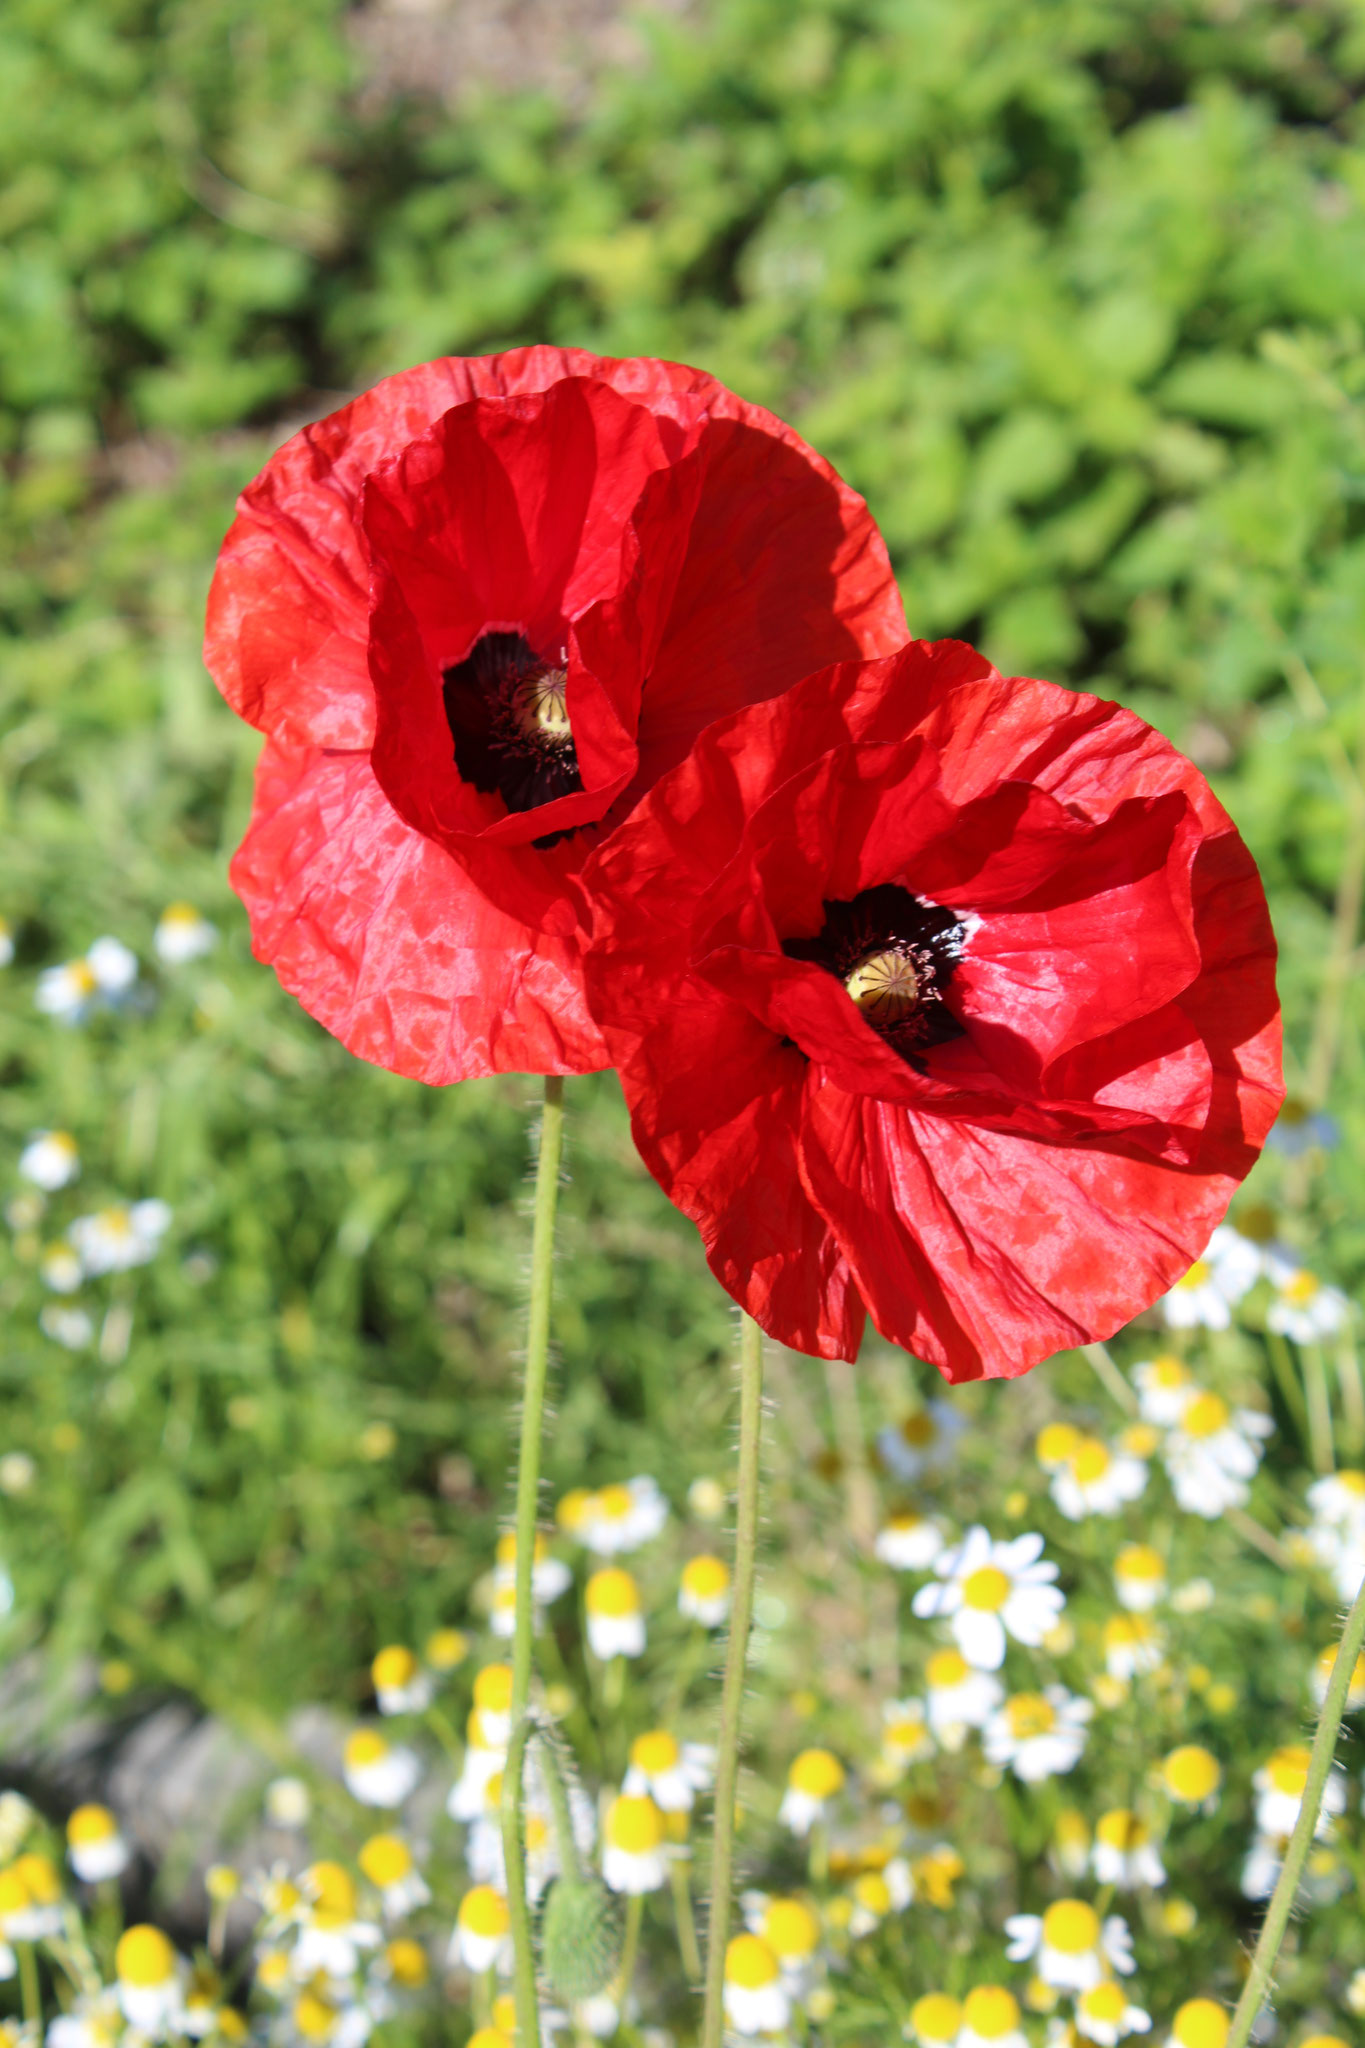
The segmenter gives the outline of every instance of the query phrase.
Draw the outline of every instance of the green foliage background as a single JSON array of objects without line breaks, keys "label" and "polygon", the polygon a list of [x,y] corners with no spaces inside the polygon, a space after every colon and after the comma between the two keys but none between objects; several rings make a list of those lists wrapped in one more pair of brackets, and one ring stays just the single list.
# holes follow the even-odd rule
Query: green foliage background
[{"label": "green foliage background", "polygon": [[[601,77],[578,112],[537,95],[375,101],[335,0],[9,0],[0,19],[0,901],[20,943],[0,1012],[0,1174],[34,1126],[69,1127],[86,1162],[57,1219],[118,1193],[172,1202],[175,1249],[137,1279],[131,1351],[111,1366],[42,1338],[31,1246],[0,1249],[0,1435],[39,1462],[35,1492],[4,1504],[2,1541],[20,1588],[11,1640],[128,1659],[145,1682],[182,1681],[216,1704],[362,1696],[368,1654],[458,1611],[502,1505],[509,1368],[520,1333],[528,1083],[476,1084],[438,1096],[359,1066],[313,1026],[254,963],[223,873],[248,805],[254,741],[218,703],[197,655],[204,591],[232,498],[287,428],[414,360],[538,339],[689,359],[793,419],[866,495],[892,546],[915,630],[977,638],[997,662],[1124,698],[1206,765],[1263,864],[1281,937],[1293,1083],[1310,1101],[1331,1094],[1346,1140],[1311,1193],[1305,1233],[1333,1277],[1354,1285],[1365,1262],[1361,1008],[1354,983],[1365,807],[1359,776],[1365,588],[1365,5],[1335,0],[702,0],[685,19],[644,21],[645,62]],[[652,1468],[672,1492],[727,1457],[729,1310],[707,1281],[696,1241],[635,1166],[613,1082],[571,1086],[572,1154],[558,1323],[564,1386],[549,1461],[557,1484]],[[156,1006],[70,1032],[35,1014],[34,972],[114,931],[149,959],[156,914],[188,895],[224,933],[209,962],[152,978]],[[197,1283],[182,1260],[202,1248],[218,1267]]]}]

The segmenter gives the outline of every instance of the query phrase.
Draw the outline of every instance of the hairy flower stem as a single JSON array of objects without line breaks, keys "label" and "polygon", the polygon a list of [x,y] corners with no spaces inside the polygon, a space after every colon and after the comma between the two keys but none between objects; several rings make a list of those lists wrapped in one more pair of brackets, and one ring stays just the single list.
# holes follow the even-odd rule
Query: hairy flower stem
[{"label": "hairy flower stem", "polygon": [[1320,1713],[1300,1809],[1233,2018],[1226,2048],[1244,2048],[1271,1987],[1272,1974],[1293,1907],[1319,1817],[1320,1806],[1334,1756],[1347,1696],[1365,1637],[1365,1584],[1363,1580],[1346,1620]]},{"label": "hairy flower stem", "polygon": [[763,1362],[761,1329],[745,1314],[741,1325],[739,1458],[734,1579],[716,1764],[715,1800],[704,2014],[699,2048],[722,2048],[724,1973],[731,1898],[740,1727],[747,1649],[752,1613],[758,1523]]},{"label": "hairy flower stem", "polygon": [[515,1626],[512,1649],[511,1736],[502,1787],[501,1822],[514,1959],[514,1986],[519,2048],[540,2048],[536,1968],[526,1884],[523,1785],[533,1644],[533,1570],[540,1474],[541,1437],[547,1375],[555,1225],[563,1131],[563,1078],[546,1076],[535,1186],[528,1329],[517,1480],[515,1538]]}]

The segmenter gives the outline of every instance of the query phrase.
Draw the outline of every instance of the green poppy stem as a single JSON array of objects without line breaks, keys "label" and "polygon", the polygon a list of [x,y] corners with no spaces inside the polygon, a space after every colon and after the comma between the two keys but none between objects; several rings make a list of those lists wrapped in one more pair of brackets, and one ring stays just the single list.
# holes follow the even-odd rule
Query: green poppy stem
[{"label": "green poppy stem", "polygon": [[1322,1798],[1331,1769],[1348,1693],[1365,1637],[1365,1584],[1363,1580],[1346,1620],[1320,1714],[1299,1813],[1265,1917],[1241,1996],[1234,2012],[1226,2048],[1245,2048],[1253,2025],[1270,1990],[1273,1972],[1318,1822]]},{"label": "green poppy stem", "polygon": [[535,1185],[528,1328],[517,1480],[515,1538],[515,1626],[512,1649],[511,1736],[502,1787],[501,1822],[514,1959],[514,1986],[519,2048],[540,2048],[536,1966],[526,1882],[523,1786],[534,1631],[533,1574],[540,1473],[541,1438],[548,1366],[555,1224],[563,1133],[563,1078],[546,1076]]},{"label": "green poppy stem", "polygon": [[733,1591],[717,1750],[704,2013],[699,2048],[722,2048],[724,1974],[731,1901],[740,1730],[747,1649],[752,1615],[758,1524],[763,1366],[762,1331],[746,1314],[741,1325],[739,1458]]}]

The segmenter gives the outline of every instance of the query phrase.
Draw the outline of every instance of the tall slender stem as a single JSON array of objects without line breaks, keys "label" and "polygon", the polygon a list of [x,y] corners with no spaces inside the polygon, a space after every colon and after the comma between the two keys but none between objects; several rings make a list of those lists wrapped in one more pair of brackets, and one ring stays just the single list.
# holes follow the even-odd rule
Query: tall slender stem
[{"label": "tall slender stem", "polygon": [[1348,1692],[1365,1637],[1365,1584],[1363,1580],[1346,1620],[1319,1718],[1300,1809],[1233,2018],[1226,2048],[1243,2048],[1270,1988],[1272,1976],[1318,1821],[1322,1798],[1332,1764]]},{"label": "tall slender stem", "polygon": [[515,1626],[512,1649],[511,1736],[502,1787],[501,1821],[514,1958],[514,1984],[519,2048],[540,2048],[536,1970],[526,1883],[523,1786],[534,1629],[533,1573],[540,1472],[541,1437],[548,1365],[555,1223],[563,1133],[563,1078],[546,1076],[535,1186],[529,1314],[517,1480],[515,1538]]},{"label": "tall slender stem", "polygon": [[740,1726],[753,1599],[758,1523],[763,1365],[762,1331],[746,1314],[741,1328],[739,1459],[734,1580],[717,1752],[704,2015],[700,2048],[722,2048],[724,1973],[731,1899]]}]

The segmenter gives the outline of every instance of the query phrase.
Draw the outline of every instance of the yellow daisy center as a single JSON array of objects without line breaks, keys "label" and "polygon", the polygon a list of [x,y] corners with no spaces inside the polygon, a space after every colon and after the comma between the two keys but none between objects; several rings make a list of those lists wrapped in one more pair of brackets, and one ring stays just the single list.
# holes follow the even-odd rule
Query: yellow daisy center
[{"label": "yellow daisy center", "polygon": [[1309,1748],[1301,1745],[1289,1745],[1273,1753],[1266,1765],[1267,1775],[1275,1791],[1301,1799],[1305,1790],[1310,1760]]},{"label": "yellow daisy center", "polygon": [[1047,1425],[1039,1432],[1035,1441],[1035,1452],[1039,1462],[1046,1466],[1061,1466],[1071,1458],[1083,1440],[1081,1433],[1074,1425],[1064,1422],[1055,1422]]},{"label": "yellow daisy center", "polygon": [[721,1559],[708,1555],[692,1558],[684,1567],[681,1581],[685,1590],[695,1599],[709,1601],[723,1597],[729,1591],[730,1579],[729,1567]]},{"label": "yellow daisy center", "polygon": [[1195,1397],[1186,1409],[1180,1425],[1185,1434],[1198,1438],[1209,1438],[1227,1428],[1230,1418],[1230,1411],[1226,1402],[1217,1394],[1206,1392]]},{"label": "yellow daisy center", "polygon": [[629,1514],[633,1505],[632,1495],[628,1487],[620,1483],[614,1483],[602,1489],[596,1497],[596,1513],[603,1519],[617,1521],[625,1519]]},{"label": "yellow daisy center", "polygon": [[665,1730],[654,1730],[637,1737],[630,1747],[630,1762],[648,1776],[659,1775],[675,1769],[681,1759],[679,1746],[673,1735]]},{"label": "yellow daisy center", "polygon": [[964,1605],[978,1611],[997,1612],[1003,1607],[1012,1589],[1012,1581],[1004,1571],[993,1565],[986,1565],[970,1573],[962,1583],[962,1596]]},{"label": "yellow daisy center", "polygon": [[1230,2018],[1225,2009],[1210,1999],[1197,1998],[1184,2003],[1176,2013],[1172,2026],[1172,2036],[1181,2048],[1225,2048],[1230,2028]]},{"label": "yellow daisy center", "polygon": [[1061,1900],[1048,1907],[1043,1917],[1042,1940],[1044,1946],[1068,1955],[1078,1955],[1097,1948],[1100,1940],[1100,1924],[1097,1914],[1089,1904],[1076,1900]]},{"label": "yellow daisy center", "polygon": [[120,1938],[115,1951],[115,1970],[120,1981],[137,1988],[153,1988],[168,1983],[174,1975],[176,1959],[174,1948],[161,1929],[143,1923],[128,1929]]},{"label": "yellow daisy center", "polygon": [[648,1796],[621,1795],[613,1801],[608,1811],[605,1830],[606,1836],[613,1847],[631,1855],[646,1855],[657,1851],[664,1839],[663,1815]]},{"label": "yellow daisy center", "polygon": [[1095,1439],[1086,1439],[1076,1449],[1069,1460],[1071,1472],[1079,1484],[1086,1485],[1093,1484],[1104,1476],[1112,1462],[1107,1446]]},{"label": "yellow daisy center", "polygon": [[1194,1290],[1204,1285],[1210,1278],[1213,1270],[1211,1264],[1204,1260],[1197,1260],[1175,1284],[1177,1288],[1184,1290]]},{"label": "yellow daisy center", "polygon": [[751,1934],[743,1934],[732,1939],[726,1948],[725,1980],[737,1988],[749,1990],[761,1989],[776,1982],[780,1974],[779,1958],[767,1940]]},{"label": "yellow daisy center", "polygon": [[962,2007],[956,1999],[945,1993],[936,1992],[927,1994],[916,2001],[910,2012],[910,2027],[921,2040],[937,2043],[947,2043],[955,2040],[962,2024]]},{"label": "yellow daisy center", "polygon": [[494,1663],[482,1668],[476,1676],[473,1687],[473,1703],[480,1711],[498,1715],[505,1714],[510,1710],[512,1689],[512,1668],[504,1663]]},{"label": "yellow daisy center", "polygon": [[1096,1838],[1107,1846],[1123,1852],[1127,1852],[1144,1844],[1148,1838],[1148,1828],[1132,1811],[1125,1809],[1113,1809],[1101,1816],[1096,1824]]},{"label": "yellow daisy center", "polygon": [[381,1762],[388,1753],[389,1744],[376,1730],[362,1729],[354,1732],[347,1740],[344,1750],[344,1763],[350,1769],[365,1768]]},{"label": "yellow daisy center", "polygon": [[955,1688],[965,1682],[968,1677],[970,1668],[961,1653],[955,1649],[943,1649],[931,1654],[926,1667],[926,1683],[931,1690],[946,1690]]},{"label": "yellow daisy center", "polygon": [[589,1614],[606,1618],[621,1618],[639,1613],[640,1599],[636,1581],[629,1572],[619,1567],[609,1567],[596,1572],[589,1578],[585,1591],[585,1603]]},{"label": "yellow daisy center", "polygon": [[1140,1544],[1124,1545],[1118,1554],[1115,1563],[1115,1572],[1117,1577],[1148,1583],[1159,1581],[1165,1577],[1165,1567],[1161,1556],[1152,1546]]},{"label": "yellow daisy center", "polygon": [[985,2039],[999,2039],[1017,2029],[1020,2021],[1019,2005],[1011,1993],[1002,1987],[981,1984],[969,1993],[963,2005],[963,2023],[968,2030]]},{"label": "yellow daisy center", "polygon": [[377,1690],[398,1690],[408,1687],[418,1675],[419,1668],[416,1657],[410,1649],[398,1644],[382,1648],[372,1661],[371,1670],[372,1681]]},{"label": "yellow daisy center", "polygon": [[357,1859],[364,1874],[378,1889],[383,1890],[402,1881],[413,1869],[413,1858],[408,1846],[398,1836],[381,1834],[369,1838],[361,1847]]},{"label": "yellow daisy center", "polygon": [[833,1797],[842,1787],[845,1781],[844,1767],[832,1752],[822,1748],[811,1748],[799,1754],[792,1763],[789,1774],[789,1783],[792,1788],[814,1799],[823,1801]]},{"label": "yellow daisy center", "polygon": [[1087,2016],[1107,2025],[1117,2026],[1122,2023],[1127,2007],[1126,1997],[1121,1987],[1112,1982],[1104,1982],[1082,1994],[1078,2004]]},{"label": "yellow daisy center", "polygon": [[304,1873],[304,1884],[313,1906],[313,1918],[317,1925],[327,1927],[347,1925],[356,1918],[357,1898],[355,1883],[349,1872],[338,1862],[321,1860]]},{"label": "yellow daisy center", "polygon": [[74,1809],[67,1822],[67,1839],[72,1846],[83,1846],[110,1840],[118,1834],[116,1818],[108,1808],[97,1804],[84,1804]]},{"label": "yellow daisy center", "polygon": [[1183,1745],[1171,1752],[1164,1761],[1163,1772],[1168,1790],[1178,1799],[1193,1804],[1201,1803],[1216,1791],[1221,1781],[1221,1767],[1209,1751],[1199,1745]]},{"label": "yellow daisy center", "polygon": [[464,1931],[489,1939],[500,1939],[507,1934],[510,1924],[509,1910],[506,1899],[490,1885],[480,1885],[465,1894],[458,1911],[459,1924]]},{"label": "yellow daisy center", "polygon": [[803,1901],[796,1899],[777,1899],[770,1902],[763,1917],[763,1937],[780,1959],[791,1960],[801,1959],[813,1953],[819,1941],[819,1924],[813,1911]]},{"label": "yellow daisy center", "polygon": [[1056,1710],[1043,1695],[1035,1693],[1021,1693],[1007,1699],[1005,1709],[1011,1733],[1016,1741],[1032,1739],[1052,1731],[1057,1725]]}]

